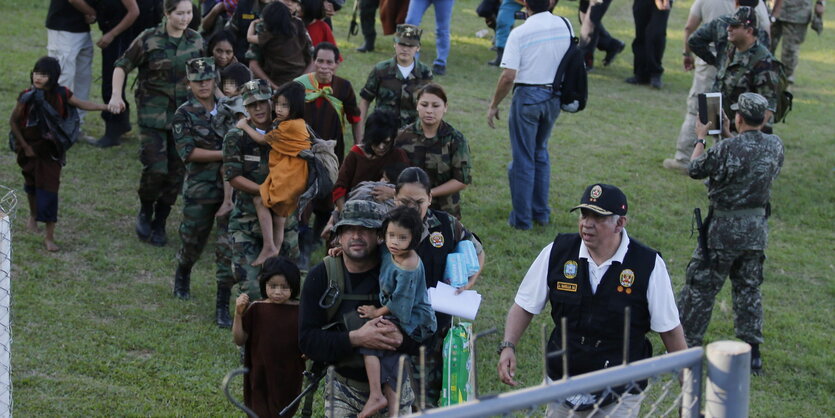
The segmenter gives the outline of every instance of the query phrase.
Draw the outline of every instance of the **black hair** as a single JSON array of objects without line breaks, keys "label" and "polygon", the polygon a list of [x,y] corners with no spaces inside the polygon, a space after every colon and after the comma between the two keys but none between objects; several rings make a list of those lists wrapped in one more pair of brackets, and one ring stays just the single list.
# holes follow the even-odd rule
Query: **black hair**
[{"label": "black hair", "polygon": [[387,165],[382,169],[386,177],[390,182],[396,182],[400,175],[405,169],[409,167],[407,164],[399,161]]},{"label": "black hair", "polygon": [[754,127],[761,125],[764,121],[765,119],[764,117],[756,118],[751,118],[747,116],[740,112],[737,112],[742,118],[745,124]]},{"label": "black hair", "polygon": [[527,0],[526,3],[527,6],[534,14],[547,11],[550,6],[550,0]]},{"label": "black hair", "polygon": [[392,223],[396,224],[410,231],[411,235],[411,239],[407,250],[415,250],[421,241],[421,236],[423,227],[423,223],[417,210],[408,206],[398,206],[389,211],[384,220],[381,227],[382,232],[386,237],[388,225]]},{"label": "black hair", "polygon": [[261,294],[263,298],[267,298],[266,285],[272,276],[280,275],[284,276],[291,291],[290,299],[298,299],[300,292],[301,281],[300,276],[300,271],[296,264],[286,257],[282,256],[275,256],[266,260],[263,265],[258,277]]},{"label": "black hair", "polygon": [[[373,155],[373,146],[377,145],[389,138],[393,143],[398,133],[399,125],[399,119],[394,112],[386,110],[376,110],[366,118],[362,148],[368,155]],[[390,180],[396,180],[391,177]]]},{"label": "black hair", "polygon": [[[163,7],[166,14],[169,14],[176,9],[179,4],[184,1],[188,1],[194,6],[193,2],[189,0],[164,0],[164,4]],[[194,7],[193,10],[194,12]]]},{"label": "black hair", "polygon": [[199,31],[202,23],[202,14],[200,13],[200,9],[198,5],[192,2],[191,1],[192,9],[192,19],[187,27],[195,31]]},{"label": "black hair", "polygon": [[221,80],[233,80],[239,88],[247,82],[252,80],[252,74],[247,66],[239,62],[234,62],[225,67],[221,72]]},{"label": "black hair", "polygon": [[218,32],[217,32],[208,39],[207,48],[204,54],[204,56],[210,57],[213,56],[213,51],[216,45],[221,42],[226,41],[231,45],[233,50],[233,55],[235,52],[235,45],[237,41],[236,36],[232,33],[224,29]]},{"label": "black hair", "polygon": [[305,94],[305,89],[303,85],[295,81],[290,81],[280,86],[275,92],[273,96],[274,104],[277,103],[278,96],[283,96],[287,101],[289,105],[289,113],[286,120],[297,119],[302,119],[304,116]]},{"label": "black hair", "polygon": [[443,87],[436,83],[429,83],[420,89],[419,89],[415,97],[418,101],[424,94],[432,94],[440,98],[447,105],[447,96]]},{"label": "black hair", "polygon": [[416,183],[421,185],[426,190],[427,194],[431,194],[431,186],[429,178],[426,172],[421,167],[408,167],[402,171],[397,179],[395,193],[399,193],[399,192],[403,185]]},{"label": "black hair", "polygon": [[306,24],[314,20],[319,19],[323,19],[326,17],[325,13],[324,4],[324,0],[301,0],[301,6],[303,17]]},{"label": "black hair", "polygon": [[58,81],[61,74],[61,69],[59,61],[55,58],[47,56],[43,56],[36,62],[30,75],[30,84],[33,84],[33,77],[34,73],[42,73],[47,75],[49,79],[44,89],[47,93],[53,93],[58,86]]},{"label": "black hair", "polygon": [[328,50],[333,52],[335,61],[339,62],[340,58],[341,58],[339,50],[337,46],[331,43],[327,42],[321,42],[317,45],[316,45],[313,51],[313,55],[314,61],[318,56],[319,51],[324,50]]},{"label": "black hair", "polygon": [[273,34],[280,34],[288,37],[296,36],[296,27],[292,22],[293,17],[288,7],[280,1],[274,1],[266,5],[262,12],[262,17],[266,30]]},{"label": "black hair", "polygon": [[745,6],[749,7],[754,8],[758,5],[759,1],[760,0],[738,0],[738,6]]}]

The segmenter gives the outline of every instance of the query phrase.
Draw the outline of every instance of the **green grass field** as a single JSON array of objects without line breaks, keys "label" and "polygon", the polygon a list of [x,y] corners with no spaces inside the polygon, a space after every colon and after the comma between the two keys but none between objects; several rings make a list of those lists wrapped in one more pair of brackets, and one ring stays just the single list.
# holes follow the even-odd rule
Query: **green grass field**
[{"label": "green grass field", "polygon": [[[20,202],[14,223],[12,372],[15,414],[25,416],[150,415],[230,416],[236,412],[219,391],[221,379],[240,362],[229,332],[213,326],[214,280],[208,250],[193,273],[193,300],[184,303],[171,297],[179,205],[169,224],[170,245],[161,249],[138,242],[133,232],[139,171],[138,142],[134,135],[123,146],[102,150],[80,143],[70,151],[63,175],[57,239],[63,250],[55,255],[44,250],[41,236],[24,232],[27,210],[15,156],[6,148],[0,152],[0,183],[18,190]],[[584,113],[560,115],[551,139],[553,224],[522,233],[505,225],[510,203],[505,170],[510,159],[506,122],[509,100],[503,103],[499,128],[491,131],[485,124],[486,108],[499,72],[483,63],[492,58],[488,40],[474,37],[484,24],[474,13],[478,0],[458,0],[454,14],[453,41],[447,76],[437,78],[451,96],[447,120],[467,136],[472,151],[474,181],[463,197],[464,223],[484,240],[488,261],[478,289],[485,296],[475,330],[500,327],[528,265],[556,233],[576,230],[576,217],[567,213],[588,183],[605,182],[621,186],[631,203],[629,233],[664,253],[676,291],[682,287],[684,268],[697,242],[690,234],[691,208],[707,204],[703,184],[661,168],[662,159],[672,156],[692,76],[681,69],[682,29],[691,0],[675,2],[669,25],[663,91],[623,84],[632,71],[629,48],[610,66],[590,73],[590,105]],[[835,135],[831,129],[835,106],[833,11],[829,11],[823,37],[810,31],[803,47],[794,91],[796,103],[787,123],[775,126],[786,147],[785,166],[773,189],[771,235],[763,289],[765,312],[764,376],[752,378],[750,413],[754,416],[835,416],[835,358],[833,351],[835,216]],[[0,14],[7,16],[0,28],[0,96],[0,115],[9,115],[18,93],[28,86],[29,72],[37,58],[45,54],[47,0],[0,0]],[[335,18],[336,36],[346,56],[339,73],[360,89],[372,64],[389,57],[391,38],[378,38],[377,52],[363,55],[352,52],[362,39],[344,37],[351,16],[347,10]],[[520,344],[520,380],[527,386],[538,384],[541,375],[539,329],[550,317],[541,314]],[[707,341],[734,337],[729,284],[718,297]],[[631,1],[614,1],[604,23],[615,36],[629,43],[633,37]],[[508,390],[496,379],[494,347],[499,335],[488,338],[479,362],[481,394]],[[426,15],[423,62],[434,59],[434,21],[431,12]],[[85,129],[97,137],[104,128],[97,114],[87,115]],[[556,11],[575,20],[577,3],[563,0]],[[100,100],[98,85],[101,56],[96,51],[93,100]]]}]

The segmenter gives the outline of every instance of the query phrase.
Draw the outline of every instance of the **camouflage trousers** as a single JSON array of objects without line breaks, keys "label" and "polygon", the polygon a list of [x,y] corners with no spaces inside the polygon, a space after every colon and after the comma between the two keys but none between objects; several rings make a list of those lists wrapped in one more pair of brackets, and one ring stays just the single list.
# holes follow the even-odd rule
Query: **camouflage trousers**
[{"label": "camouflage trousers", "polygon": [[696,57],[693,79],[687,100],[687,111],[677,139],[676,148],[674,159],[684,164],[688,164],[696,141],[695,127],[695,123],[698,117],[698,95],[707,92],[711,89],[716,76],[717,68]]},{"label": "camouflage trousers", "polygon": [[[258,256],[262,248],[263,241],[259,222],[255,214],[248,215],[238,216],[229,222],[229,233],[231,252],[231,263],[234,280],[238,285],[238,294],[247,293],[252,300],[262,299],[258,278],[261,268],[250,265]],[[288,217],[285,225],[284,240],[279,253],[298,263],[299,254],[297,217],[295,213]]]},{"label": "camouflage trousers", "polygon": [[[424,373],[426,382],[425,385],[425,404],[427,408],[436,408],[439,404],[443,383],[443,342],[450,328],[446,327],[440,330],[424,343],[426,347],[425,358],[425,365],[426,369]],[[412,369],[414,386],[413,391],[420,396],[422,383],[420,369],[420,359],[419,355],[411,356]]]},{"label": "camouflage trousers", "polygon": [[794,23],[778,20],[771,25],[771,49],[776,57],[777,47],[782,38],[782,50],[780,60],[785,66],[786,77],[793,81],[793,74],[798,64],[800,46],[805,40],[808,24],[802,23]]},{"label": "camouflage trousers", "polygon": [[190,269],[198,260],[210,237],[213,225],[217,223],[215,249],[216,277],[217,285],[230,288],[234,283],[231,266],[231,250],[228,231],[229,219],[229,214],[222,217],[214,217],[222,202],[212,203],[201,203],[184,196],[183,216],[179,229],[179,233],[181,240],[181,246],[176,255],[179,265]]},{"label": "camouflage trousers", "polygon": [[158,201],[171,207],[176,203],[177,197],[182,188],[185,174],[185,167],[176,150],[172,134],[170,130],[140,127],[140,151],[139,156],[142,167],[140,182],[138,193],[141,201],[152,202]]},{"label": "camouflage trousers", "polygon": [[765,258],[763,250],[745,250],[711,249],[707,260],[703,255],[701,249],[697,248],[686,269],[686,280],[677,302],[688,346],[692,347],[702,345],[704,336],[710,320],[715,298],[723,286],[726,276],[731,278],[735,333],[738,338],[750,344],[759,344],[763,342],[762,328],[763,324],[763,312],[760,288],[763,281],[763,265]]},{"label": "camouflage trousers", "polygon": [[[333,388],[333,405],[331,405],[331,388],[326,380],[324,389],[325,407],[324,415],[329,418],[337,418],[356,417],[359,412],[361,412],[368,398],[370,392],[367,382],[360,382],[346,379],[337,373],[334,373]],[[399,415],[407,415],[411,413],[412,405],[415,399],[414,393],[409,383],[408,372],[409,367],[404,367],[405,371],[404,378],[404,384],[401,385],[400,408]],[[373,417],[382,417],[389,416],[380,412]]]}]

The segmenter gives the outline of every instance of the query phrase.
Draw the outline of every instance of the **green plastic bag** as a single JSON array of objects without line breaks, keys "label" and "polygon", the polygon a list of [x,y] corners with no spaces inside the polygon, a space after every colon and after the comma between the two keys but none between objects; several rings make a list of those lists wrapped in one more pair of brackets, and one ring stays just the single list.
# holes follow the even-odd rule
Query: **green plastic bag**
[{"label": "green plastic bag", "polygon": [[448,406],[466,402],[474,397],[473,372],[473,367],[471,355],[472,331],[472,323],[462,322],[450,329],[444,341],[443,348],[443,387],[439,406]]}]

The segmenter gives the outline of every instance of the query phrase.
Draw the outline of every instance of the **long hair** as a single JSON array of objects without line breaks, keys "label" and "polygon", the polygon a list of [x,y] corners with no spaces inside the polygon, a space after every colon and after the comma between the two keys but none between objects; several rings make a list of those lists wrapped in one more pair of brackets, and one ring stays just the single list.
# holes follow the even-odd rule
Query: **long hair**
[{"label": "long hair", "polygon": [[423,228],[423,223],[417,210],[408,206],[398,206],[389,211],[382,224],[381,230],[386,238],[389,224],[395,224],[400,226],[409,231],[411,235],[411,239],[407,249],[412,250],[416,249],[421,241],[421,236]]},{"label": "long hair", "polygon": [[236,36],[230,32],[224,29],[216,33],[209,38],[206,51],[204,52],[204,56],[209,57],[213,56],[213,51],[216,45],[221,42],[224,41],[228,42],[232,47],[233,51],[233,56],[235,52]]},{"label": "long hair", "polygon": [[325,19],[324,0],[302,0],[301,5],[304,22],[308,24],[314,20],[321,19]]},{"label": "long hair", "polygon": [[291,294],[290,299],[295,300],[299,298],[301,281],[299,268],[290,260],[286,257],[282,256],[276,256],[268,259],[264,262],[263,266],[258,278],[261,294],[263,298],[267,298],[266,285],[270,278],[277,275],[284,276],[291,290]]},{"label": "long hair", "polygon": [[[362,147],[366,154],[373,155],[373,147],[388,139],[392,140],[392,149],[394,140],[397,135],[399,127],[397,121],[398,119],[393,112],[385,110],[376,110],[370,114],[366,120],[365,127],[365,132]],[[391,178],[390,180],[394,181],[397,179]]]},{"label": "long hair", "polygon": [[273,34],[280,34],[288,37],[296,36],[296,26],[292,23],[293,17],[288,7],[279,1],[274,1],[266,6],[262,13],[263,20],[266,30]]},{"label": "long hair", "polygon": [[284,84],[277,89],[273,95],[274,103],[277,103],[278,96],[283,96],[287,101],[289,105],[289,113],[286,120],[299,119],[304,118],[305,90],[304,86],[295,81],[291,81]]},{"label": "long hair", "polygon": [[48,94],[54,94],[55,90],[58,86],[58,81],[61,74],[61,68],[58,60],[53,57],[45,56],[37,60],[30,75],[30,84],[33,84],[33,77],[34,73],[42,73],[47,75],[49,79],[44,89]]}]

